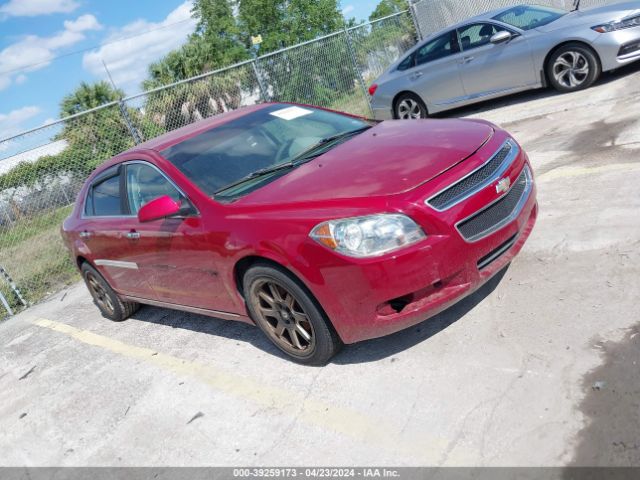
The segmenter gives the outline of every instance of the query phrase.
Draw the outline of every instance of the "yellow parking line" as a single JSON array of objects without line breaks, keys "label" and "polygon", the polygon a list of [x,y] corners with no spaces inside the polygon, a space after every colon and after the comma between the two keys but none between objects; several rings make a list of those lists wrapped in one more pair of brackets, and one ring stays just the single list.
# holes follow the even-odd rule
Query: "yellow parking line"
[{"label": "yellow parking line", "polygon": [[[112,338],[76,328],[66,324],[42,318],[28,320],[38,326],[69,336],[82,343],[98,347],[125,357],[145,361],[180,375],[189,375],[227,394],[245,399],[255,403],[288,412],[296,412],[296,418],[316,426],[346,435],[364,444],[385,449],[397,453],[403,453],[420,462],[431,464],[436,463],[449,444],[446,439],[432,436],[426,432],[418,438],[403,435],[392,425],[386,425],[384,420],[370,418],[355,410],[318,401],[309,396],[266,385],[254,380],[222,371],[212,366],[199,364],[163,354],[151,349],[130,345]],[[448,457],[449,462],[457,464],[471,464],[471,458],[457,455]]]},{"label": "yellow parking line", "polygon": [[594,167],[563,167],[555,169],[538,176],[538,181],[544,181],[574,177],[586,175],[594,175],[604,173],[623,171],[626,172],[640,170],[640,163],[625,163],[623,164],[617,164],[605,165]]}]

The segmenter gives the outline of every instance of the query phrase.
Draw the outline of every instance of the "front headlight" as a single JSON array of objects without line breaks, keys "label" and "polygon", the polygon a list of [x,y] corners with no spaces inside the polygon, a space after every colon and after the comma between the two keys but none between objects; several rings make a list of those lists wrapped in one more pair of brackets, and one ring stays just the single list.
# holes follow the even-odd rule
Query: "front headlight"
[{"label": "front headlight", "polygon": [[347,256],[359,258],[374,257],[400,249],[418,242],[426,238],[424,231],[410,218],[401,214],[381,214],[376,215],[335,220],[324,222],[316,226],[310,233],[310,237],[321,244],[335,251]]},{"label": "front headlight", "polygon": [[640,15],[627,18],[620,21],[603,24],[592,27],[592,29],[600,33],[607,33],[619,30],[640,26]]}]

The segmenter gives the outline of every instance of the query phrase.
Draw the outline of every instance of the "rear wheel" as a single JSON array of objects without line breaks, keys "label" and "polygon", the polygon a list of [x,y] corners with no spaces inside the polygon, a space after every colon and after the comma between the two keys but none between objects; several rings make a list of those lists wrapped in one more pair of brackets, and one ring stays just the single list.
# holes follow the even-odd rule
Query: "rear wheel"
[{"label": "rear wheel", "polygon": [[563,46],[554,53],[549,60],[547,68],[547,74],[550,82],[556,90],[564,93],[576,91],[588,88],[598,79],[601,73],[601,68],[600,63],[595,53],[589,48],[583,45],[576,43]]},{"label": "rear wheel", "polygon": [[410,120],[423,119],[428,117],[428,111],[423,101],[416,95],[412,93],[404,93],[396,100],[394,108],[395,118],[403,120]]},{"label": "rear wheel", "polygon": [[257,325],[273,343],[277,347],[295,361],[306,365],[323,366],[338,352],[342,345],[340,340],[329,324],[328,320],[309,293],[289,273],[268,265],[259,265],[247,270],[243,280],[243,286],[249,312]]},{"label": "rear wheel", "polygon": [[81,265],[81,273],[94,302],[99,309],[103,316],[113,321],[119,322],[128,318],[139,309],[139,304],[131,302],[123,302],[98,271],[86,262]]}]

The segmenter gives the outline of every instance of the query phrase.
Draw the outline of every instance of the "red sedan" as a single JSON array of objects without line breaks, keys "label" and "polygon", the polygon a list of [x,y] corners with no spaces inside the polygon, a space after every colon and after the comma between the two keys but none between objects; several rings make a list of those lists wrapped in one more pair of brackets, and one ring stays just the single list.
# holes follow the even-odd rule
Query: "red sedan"
[{"label": "red sedan", "polygon": [[418,323],[449,307],[478,288],[509,263],[520,250],[536,222],[537,206],[533,176],[527,155],[506,132],[487,122],[472,120],[437,120],[376,122],[317,108],[285,104],[263,104],[220,115],[153,139],[104,163],[89,177],[69,218],[64,222],[63,236],[102,315],[117,322],[128,318],[142,303],[257,324],[276,346],[299,363],[318,365],[326,363],[344,344],[387,335]]}]

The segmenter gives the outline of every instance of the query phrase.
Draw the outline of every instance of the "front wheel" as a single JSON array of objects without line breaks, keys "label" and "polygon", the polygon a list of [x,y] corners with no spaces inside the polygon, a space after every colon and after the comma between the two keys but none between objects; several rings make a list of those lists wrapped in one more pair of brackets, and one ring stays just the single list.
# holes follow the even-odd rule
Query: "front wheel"
[{"label": "front wheel", "polygon": [[600,63],[595,53],[589,48],[580,44],[568,44],[556,51],[549,60],[547,70],[547,74],[550,82],[556,90],[565,93],[581,90],[590,87],[599,77],[601,73],[601,68]]},{"label": "front wheel", "polygon": [[324,365],[338,352],[342,345],[340,340],[329,324],[328,320],[309,293],[289,273],[267,265],[260,265],[251,268],[244,276],[243,284],[248,310],[256,324],[272,342],[272,343],[296,362],[307,365],[320,366]]},{"label": "front wheel", "polygon": [[428,112],[424,103],[417,95],[410,93],[404,93],[399,97],[395,103],[394,109],[395,117],[401,120],[410,120],[423,119],[428,117]]}]

